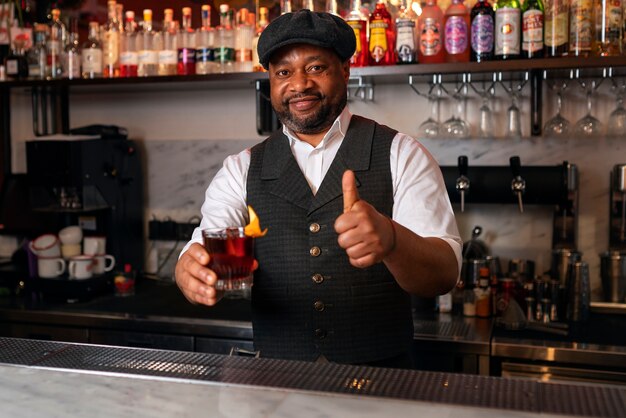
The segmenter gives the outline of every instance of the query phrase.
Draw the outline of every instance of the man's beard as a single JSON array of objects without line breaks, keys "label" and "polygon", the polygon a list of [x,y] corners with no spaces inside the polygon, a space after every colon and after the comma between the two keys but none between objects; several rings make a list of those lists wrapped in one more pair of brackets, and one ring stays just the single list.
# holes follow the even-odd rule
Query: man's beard
[{"label": "man's beard", "polygon": [[323,96],[319,93],[314,94],[321,100],[321,105],[315,113],[305,118],[297,118],[289,111],[289,102],[293,97],[283,101],[279,109],[274,109],[279,120],[283,124],[296,133],[309,134],[315,134],[321,132],[330,127],[335,120],[341,113],[345,107],[347,102],[347,91],[346,94],[340,95],[341,99],[334,107],[332,103],[324,103],[325,96]]}]

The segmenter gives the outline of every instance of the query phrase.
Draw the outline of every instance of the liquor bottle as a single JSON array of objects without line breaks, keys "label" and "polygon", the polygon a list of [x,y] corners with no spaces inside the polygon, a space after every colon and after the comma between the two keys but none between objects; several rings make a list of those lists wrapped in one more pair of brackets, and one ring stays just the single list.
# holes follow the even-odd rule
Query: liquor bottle
[{"label": "liquor bottle", "polygon": [[119,24],[116,13],[116,0],[108,0],[107,4],[108,12],[108,19],[103,29],[102,46],[103,54],[103,77],[108,78],[119,77],[119,53],[120,31]]},{"label": "liquor bottle", "polygon": [[81,78],[81,54],[79,42],[78,23],[77,19],[71,19],[70,28],[69,40],[65,48],[63,56],[63,77],[71,79],[76,79]]},{"label": "liquor bottle", "polygon": [[25,49],[26,40],[22,37],[14,39],[11,51],[7,56],[4,61],[6,71],[6,75],[10,78],[18,80],[25,79],[29,76],[29,67]]},{"label": "liquor bottle", "polygon": [[49,30],[48,25],[37,23],[34,26],[34,45],[27,53],[27,57],[29,68],[29,77],[37,79],[45,79],[47,72],[47,49],[46,47]]},{"label": "liquor bottle", "polygon": [[177,34],[173,19],[173,10],[169,8],[164,10],[164,16],[163,29],[160,36],[162,41],[162,45],[158,53],[158,75],[162,76],[169,75],[175,75],[177,72]]},{"label": "liquor bottle", "polygon": [[505,60],[519,58],[521,50],[520,44],[521,38],[521,12],[519,0],[498,0],[496,4],[495,19],[495,58]]},{"label": "liquor bottle", "polygon": [[379,0],[376,4],[375,9],[370,17],[369,24],[369,65],[392,65],[396,64],[395,49],[395,31],[392,18],[385,5],[384,0]]},{"label": "liquor bottle", "polygon": [[191,7],[183,7],[182,12],[182,27],[179,33],[179,39],[177,51],[177,75],[191,75],[195,74],[195,32],[192,28],[192,24]]},{"label": "liquor bottle", "polygon": [[156,48],[156,36],[153,27],[153,14],[151,9],[143,9],[143,26],[142,31],[137,34],[138,64],[137,76],[154,76],[158,75],[158,51]]},{"label": "liquor bottle", "polygon": [[229,73],[234,71],[234,33],[230,19],[229,12],[229,4],[220,4],[220,24],[217,29],[216,36],[217,34],[216,41],[215,60],[218,67],[217,69],[219,73]]},{"label": "liquor bottle", "polygon": [[568,22],[569,16],[569,5],[568,0],[545,0],[544,33],[545,55],[549,57],[557,57],[567,55],[569,48],[569,26]]},{"label": "liquor bottle", "polygon": [[88,39],[83,46],[81,55],[82,59],[82,77],[89,79],[100,77],[102,77],[103,61],[102,46],[99,35],[99,26],[98,22],[89,22],[89,30]]},{"label": "liquor bottle", "polygon": [[534,58],[543,57],[544,53],[544,9],[543,0],[526,0],[522,7],[522,58]]},{"label": "liquor bottle", "polygon": [[488,0],[478,0],[471,10],[470,18],[471,22],[471,46],[470,57],[471,61],[480,62],[492,60],[494,56],[494,36],[495,14],[492,6]]},{"label": "liquor bottle", "polygon": [[259,19],[256,25],[256,33],[253,42],[252,52],[253,56],[253,71],[264,71],[263,67],[260,65],[257,47],[260,35],[269,23],[269,11],[267,7],[260,7],[259,12]]},{"label": "liquor bottle", "polygon": [[282,14],[291,13],[292,11],[292,5],[291,0],[281,0],[280,3],[281,16]]},{"label": "liquor bottle", "polygon": [[338,7],[337,0],[327,0],[325,6],[325,11],[330,14],[341,17],[338,11]]},{"label": "liquor bottle", "polygon": [[447,62],[468,62],[470,58],[470,27],[469,12],[461,0],[454,0],[446,10],[444,17],[444,44]]},{"label": "liquor bottle", "polygon": [[50,25],[50,34],[47,43],[47,78],[55,79],[61,77],[63,73],[63,70],[61,56],[64,49],[67,36],[66,27],[60,19],[60,9],[52,9],[52,21]]},{"label": "liquor bottle", "polygon": [[622,51],[623,31],[623,19],[622,0],[596,0],[595,5],[595,32],[594,43],[592,46],[593,54],[599,56],[613,56],[620,55]]},{"label": "liquor bottle", "polygon": [[313,12],[315,11],[314,4],[314,0],[302,0],[302,9],[307,9]]},{"label": "liquor bottle", "polygon": [[215,72],[214,46],[215,40],[215,32],[211,26],[210,15],[211,17],[211,9],[210,5],[203,5],[201,9],[201,26],[196,35],[196,55],[195,59],[196,63],[196,74],[209,74]]},{"label": "liquor bottle", "polygon": [[417,16],[411,6],[413,0],[403,0],[400,4],[399,11],[395,21],[396,25],[396,51],[398,64],[412,64],[417,63]]},{"label": "liquor bottle", "polygon": [[594,37],[593,4],[593,0],[571,0],[570,6],[569,25],[569,55],[588,57],[591,53],[592,45]]},{"label": "liquor bottle", "polygon": [[345,19],[348,25],[351,26],[355,33],[356,41],[356,51],[350,59],[351,66],[356,67],[363,67],[369,65],[368,35],[368,31],[367,27],[368,23],[368,18],[361,12],[361,0],[351,0],[351,9]]},{"label": "liquor bottle", "polygon": [[123,33],[125,29],[124,12],[124,5],[119,3],[116,3],[115,9],[116,15],[116,20],[118,25],[119,33]]},{"label": "liquor bottle", "polygon": [[421,63],[443,63],[445,60],[445,50],[443,45],[444,39],[443,28],[444,18],[443,13],[437,4],[436,0],[427,0],[426,5],[423,7],[422,12],[418,20],[418,35],[419,39],[418,60]]},{"label": "liquor bottle", "polygon": [[253,69],[252,54],[252,49],[254,34],[254,27],[248,23],[250,14],[247,8],[242,8],[237,12],[238,19],[238,23],[235,29],[235,61],[234,72],[251,72]]},{"label": "liquor bottle", "polygon": [[479,275],[478,286],[474,288],[475,298],[475,313],[477,317],[486,318],[491,316],[491,308],[492,304],[491,297],[491,290],[489,285],[490,277],[490,273],[488,267],[481,267],[479,270]]},{"label": "liquor bottle", "polygon": [[134,11],[126,11],[125,16],[125,21],[124,32],[121,34],[119,60],[119,77],[137,77],[138,73],[138,56],[136,44],[136,33],[134,29]]}]

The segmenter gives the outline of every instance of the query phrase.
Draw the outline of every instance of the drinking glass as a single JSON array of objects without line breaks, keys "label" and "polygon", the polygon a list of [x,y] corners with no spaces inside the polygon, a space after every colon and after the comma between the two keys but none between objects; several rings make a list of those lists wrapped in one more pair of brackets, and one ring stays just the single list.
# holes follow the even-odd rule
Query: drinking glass
[{"label": "drinking glass", "polygon": [[514,91],[511,95],[511,104],[507,110],[507,125],[505,135],[508,138],[518,139],[522,137],[521,126],[521,118],[519,109],[517,105],[517,95]]},{"label": "drinking glass", "polygon": [[[464,103],[466,95],[467,84],[464,82],[456,91],[453,95],[453,99],[457,101],[456,112],[453,112],[450,118],[443,123],[442,127],[443,133],[448,135],[453,138],[468,138],[470,135],[470,128],[468,123],[462,118],[464,107]],[[459,116],[456,115],[457,112]]]},{"label": "drinking glass", "polygon": [[576,122],[574,129],[574,132],[583,136],[597,136],[603,133],[603,124],[591,114],[592,106],[592,94],[594,90],[598,88],[600,83],[598,83],[594,80],[589,81],[579,80],[580,85],[586,91],[587,111],[586,115]]},{"label": "drinking glass", "polygon": [[571,123],[561,114],[562,108],[562,95],[568,84],[568,80],[564,80],[559,84],[554,83],[549,86],[556,92],[557,102],[557,111],[556,115],[547,121],[543,129],[543,135],[547,137],[563,137],[569,133]]},{"label": "drinking glass", "polygon": [[243,295],[243,291],[249,291],[253,283],[253,273],[254,257],[253,253],[254,237],[246,236],[243,227],[230,227],[224,228],[206,229],[202,230],[204,245],[210,256],[209,268],[217,274],[216,290]]},{"label": "drinking glass", "polygon": [[624,82],[620,85],[612,78],[613,87],[612,88],[616,95],[616,108],[610,115],[607,124],[607,134],[610,136],[626,136],[626,109],[624,109],[623,102],[626,86],[626,82]]},{"label": "drinking glass", "polygon": [[489,86],[485,88],[483,80],[483,88],[479,90],[476,86],[476,83],[471,83],[470,85],[474,91],[478,94],[481,99],[481,106],[479,109],[479,120],[478,124],[477,137],[482,138],[493,138],[494,134],[494,125],[493,114],[490,108],[489,103],[490,99],[495,95],[495,73],[494,76],[494,81]]},{"label": "drinking glass", "polygon": [[431,109],[431,114],[428,119],[421,123],[418,129],[418,138],[435,138],[439,136],[441,127],[440,120],[439,122],[440,113],[441,85],[436,84],[432,84],[427,97],[430,103]]}]

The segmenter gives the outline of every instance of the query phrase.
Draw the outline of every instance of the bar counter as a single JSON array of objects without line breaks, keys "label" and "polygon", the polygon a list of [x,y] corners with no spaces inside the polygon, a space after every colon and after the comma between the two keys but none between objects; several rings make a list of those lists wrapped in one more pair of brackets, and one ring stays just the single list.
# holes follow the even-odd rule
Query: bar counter
[{"label": "bar counter", "polygon": [[445,373],[340,365],[159,350],[113,347],[7,338],[0,338],[0,395],[4,414],[15,417],[62,416],[143,416],[158,417],[181,416],[272,417],[296,416],[301,417],[335,416],[340,417],[431,416],[497,417],[502,416],[576,416],[619,417],[626,407],[626,387],[606,385],[558,384],[537,381]]}]

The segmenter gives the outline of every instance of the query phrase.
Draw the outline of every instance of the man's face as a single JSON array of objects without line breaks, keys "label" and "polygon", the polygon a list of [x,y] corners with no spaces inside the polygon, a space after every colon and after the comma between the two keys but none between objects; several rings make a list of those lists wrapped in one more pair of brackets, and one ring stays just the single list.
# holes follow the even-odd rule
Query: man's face
[{"label": "man's face", "polygon": [[307,44],[295,44],[283,47],[274,53],[269,64],[269,76],[272,105],[282,123],[297,133],[308,134],[315,134],[326,131],[345,107],[347,100],[347,85],[349,77],[349,62],[342,63],[338,56],[332,50]]}]

